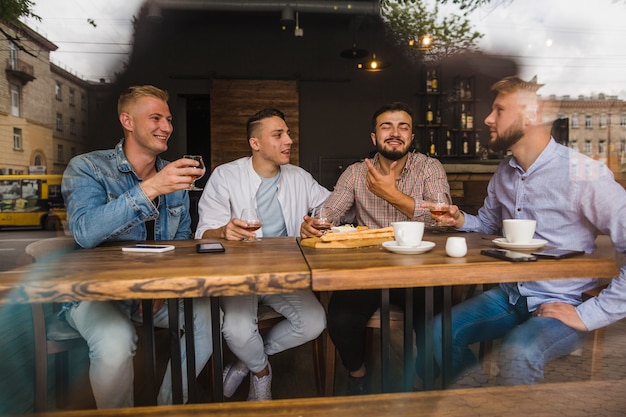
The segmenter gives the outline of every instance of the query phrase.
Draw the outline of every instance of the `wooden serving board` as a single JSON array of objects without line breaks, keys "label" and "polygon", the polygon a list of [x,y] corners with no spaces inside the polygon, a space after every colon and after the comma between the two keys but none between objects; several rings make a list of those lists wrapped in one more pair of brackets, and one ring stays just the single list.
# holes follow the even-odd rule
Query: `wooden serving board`
[{"label": "wooden serving board", "polygon": [[302,246],[316,248],[350,248],[372,246],[379,245],[386,241],[390,241],[394,240],[394,237],[386,237],[345,240],[326,242],[321,241],[321,239],[317,237],[305,238],[301,240]]}]

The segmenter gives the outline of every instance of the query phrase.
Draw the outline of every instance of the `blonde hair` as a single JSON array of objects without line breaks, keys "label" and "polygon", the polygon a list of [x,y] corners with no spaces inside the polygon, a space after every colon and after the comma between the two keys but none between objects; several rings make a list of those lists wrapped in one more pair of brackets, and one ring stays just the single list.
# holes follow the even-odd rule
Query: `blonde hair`
[{"label": "blonde hair", "polygon": [[519,104],[528,114],[533,120],[537,120],[538,102],[537,90],[545,84],[538,84],[536,75],[529,81],[525,81],[515,76],[509,76],[498,81],[492,85],[491,90],[501,94],[519,93]]},{"label": "blonde hair", "polygon": [[119,97],[117,110],[119,115],[123,112],[127,111],[130,105],[142,97],[153,97],[167,102],[169,97],[167,92],[151,85],[143,85],[141,86],[132,86],[126,89]]},{"label": "blonde hair", "polygon": [[522,90],[527,92],[536,94],[537,90],[545,84],[538,84],[536,75],[529,81],[525,81],[515,76],[510,76],[502,79],[498,81],[492,85],[491,90],[500,93],[508,93]]}]

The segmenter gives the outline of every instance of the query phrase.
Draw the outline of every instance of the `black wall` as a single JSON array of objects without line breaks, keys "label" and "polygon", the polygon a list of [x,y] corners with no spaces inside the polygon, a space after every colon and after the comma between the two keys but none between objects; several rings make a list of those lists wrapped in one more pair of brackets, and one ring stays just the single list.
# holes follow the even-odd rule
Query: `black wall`
[{"label": "black wall", "polygon": [[[373,148],[369,135],[371,114],[381,105],[393,101],[405,101],[415,107],[418,103],[416,93],[423,90],[423,65],[395,46],[379,17],[342,14],[300,14],[299,18],[304,37],[295,37],[292,29],[281,31],[280,12],[244,12],[163,10],[163,19],[157,22],[142,15],[137,21],[134,48],[126,70],[113,88],[107,112],[95,123],[94,148],[112,147],[120,138],[119,122],[115,116],[115,102],[120,90],[132,84],[154,84],[170,92],[170,105],[174,118],[174,132],[166,158],[175,159],[198,144],[187,144],[188,103],[198,96],[210,97],[212,79],[262,79],[297,80],[300,97],[300,165],[319,179],[320,159],[366,157]],[[487,88],[495,79],[515,73],[515,66],[508,61],[481,55],[454,59],[444,64],[443,81],[459,73],[471,73],[477,76],[477,92],[484,106],[491,106]],[[372,73],[356,69],[356,63],[365,60],[348,60],[340,57],[341,51],[355,44],[392,64],[388,69]],[[487,113],[487,107],[474,117],[480,125]],[[360,22],[356,31],[355,18]]]}]

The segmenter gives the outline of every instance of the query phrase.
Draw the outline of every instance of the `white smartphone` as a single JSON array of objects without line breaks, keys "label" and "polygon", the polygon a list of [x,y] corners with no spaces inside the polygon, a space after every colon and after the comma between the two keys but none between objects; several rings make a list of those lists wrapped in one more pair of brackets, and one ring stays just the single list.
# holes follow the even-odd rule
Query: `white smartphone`
[{"label": "white smartphone", "polygon": [[158,253],[170,251],[175,249],[175,246],[171,245],[163,245],[141,244],[137,244],[135,245],[121,248],[123,252],[147,252]]}]

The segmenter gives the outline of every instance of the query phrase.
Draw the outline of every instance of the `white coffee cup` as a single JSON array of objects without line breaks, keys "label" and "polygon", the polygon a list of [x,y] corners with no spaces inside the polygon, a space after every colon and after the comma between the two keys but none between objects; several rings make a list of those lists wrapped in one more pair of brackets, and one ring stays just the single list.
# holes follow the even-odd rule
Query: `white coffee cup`
[{"label": "white coffee cup", "polygon": [[448,256],[453,257],[464,257],[467,253],[467,248],[466,239],[463,237],[449,237],[446,242],[445,250]]},{"label": "white coffee cup", "polygon": [[420,245],[424,231],[424,222],[406,221],[401,222],[392,222],[391,224],[393,228],[395,240],[399,246],[411,246],[415,247]]},{"label": "white coffee cup", "polygon": [[507,219],[503,221],[503,228],[504,234],[508,242],[518,244],[524,244],[529,243],[533,238],[536,226],[536,221],[527,219]]}]

